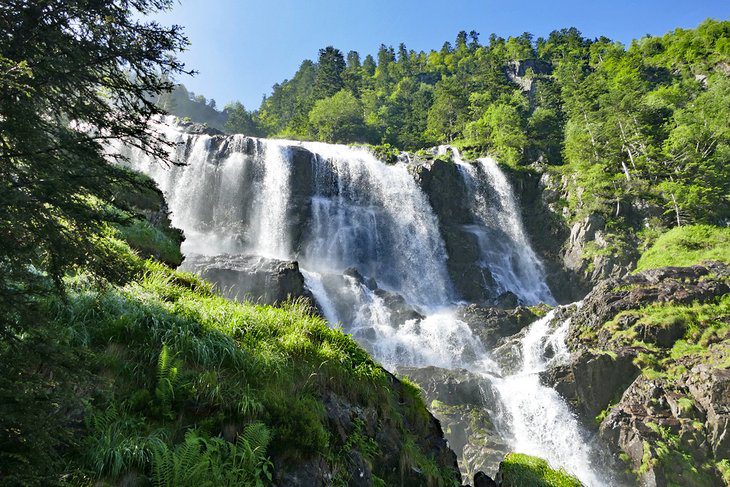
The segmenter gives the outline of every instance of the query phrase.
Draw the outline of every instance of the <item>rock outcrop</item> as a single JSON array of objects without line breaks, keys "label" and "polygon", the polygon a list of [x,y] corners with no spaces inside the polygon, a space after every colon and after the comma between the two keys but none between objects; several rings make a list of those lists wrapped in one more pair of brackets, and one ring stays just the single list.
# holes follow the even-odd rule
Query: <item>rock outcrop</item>
[{"label": "rock outcrop", "polygon": [[405,376],[419,385],[423,391],[423,396],[431,411],[440,422],[449,441],[449,446],[459,456],[462,475],[467,479],[482,471],[494,475],[505,454],[509,451],[508,445],[499,435],[491,417],[492,412],[496,410],[497,400],[493,394],[488,380],[465,370],[450,370],[433,367],[418,368],[402,367],[397,370],[399,376]]},{"label": "rock outcrop", "polygon": [[496,285],[490,272],[479,265],[480,253],[477,237],[466,227],[474,222],[466,196],[468,192],[456,164],[438,158],[425,160],[416,158],[411,168],[416,180],[429,199],[431,206],[439,221],[439,227],[449,258],[447,262],[448,272],[456,290],[462,298],[470,302],[485,303],[489,297],[496,297]]},{"label": "rock outcrop", "polygon": [[251,301],[270,305],[283,303],[288,300],[303,299],[313,305],[315,300],[305,286],[304,278],[296,261],[285,261],[258,256],[237,254],[233,255],[225,254],[210,256],[197,255],[193,254],[187,256],[183,269],[193,272],[216,285],[223,294],[231,299]]},{"label": "rock outcrop", "polygon": [[588,426],[598,426],[600,438],[635,471],[642,486],[694,485],[722,485],[722,470],[727,468],[719,463],[730,456],[730,340],[727,324],[730,320],[724,304],[730,291],[730,267],[719,262],[682,268],[672,267],[649,270],[602,282],[586,298],[582,306],[573,315],[568,337],[568,346],[573,351],[570,363],[554,367],[541,374],[543,382],[552,386],[572,404]]},{"label": "rock outcrop", "polygon": [[[372,486],[375,478],[384,479],[399,479],[401,484],[411,486],[426,485],[435,480],[429,478],[401,447],[406,441],[395,422],[387,420],[382,412],[374,407],[363,407],[348,401],[344,396],[331,392],[324,399],[324,413],[328,429],[332,433],[334,442],[347,445],[352,443],[351,438],[372,438],[379,446],[377,451],[370,452],[376,457],[368,459],[358,449],[361,445],[352,444],[347,453],[350,479],[348,485],[360,487]],[[405,431],[410,431],[416,447],[425,455],[433,460],[436,467],[447,477],[440,479],[447,484],[460,478],[456,456],[446,441],[439,421],[427,412],[418,424],[404,424]],[[294,460],[287,458],[274,458],[275,470],[274,484],[282,486],[293,487],[328,486],[336,475],[336,469],[341,467],[320,456],[314,456],[304,460]],[[405,391],[405,385],[388,373],[390,385],[397,393],[402,404],[413,408],[413,397]]]}]

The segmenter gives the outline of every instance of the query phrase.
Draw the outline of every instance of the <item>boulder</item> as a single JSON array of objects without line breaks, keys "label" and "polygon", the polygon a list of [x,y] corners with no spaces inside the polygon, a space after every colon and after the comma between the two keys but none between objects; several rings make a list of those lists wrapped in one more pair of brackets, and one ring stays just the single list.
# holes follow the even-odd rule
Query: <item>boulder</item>
[{"label": "boulder", "polygon": [[250,301],[265,304],[278,304],[290,299],[303,299],[313,305],[314,299],[310,292],[306,289],[303,276],[296,261],[285,261],[253,255],[235,254],[223,254],[212,256],[193,254],[187,256],[183,269],[193,272],[214,284],[228,298],[243,301]]},{"label": "boulder", "polygon": [[593,424],[593,419],[611,403],[616,401],[621,394],[640,372],[639,368],[633,363],[634,355],[631,350],[624,350],[620,354],[600,353],[588,350],[584,350],[573,355],[569,364],[560,364],[541,373],[540,377],[543,384],[554,388],[573,406],[575,410],[585,418],[585,423],[589,425]]},{"label": "boulder", "polygon": [[687,408],[679,416],[675,413],[682,408],[677,406],[678,398],[687,398],[685,390],[662,379],[651,379],[640,375],[624,393],[619,403],[613,407],[600,426],[599,437],[616,451],[621,451],[626,455],[631,468],[638,472],[641,485],[661,487],[672,485],[714,485],[719,480],[711,459],[711,449],[702,428],[697,427],[702,412],[693,408]]},{"label": "boulder", "polygon": [[514,335],[537,319],[538,315],[532,309],[525,307],[515,307],[511,309],[503,309],[499,307],[489,307],[472,304],[458,308],[457,314],[460,319],[469,325],[472,331],[481,341],[487,350],[493,349],[501,339]]}]

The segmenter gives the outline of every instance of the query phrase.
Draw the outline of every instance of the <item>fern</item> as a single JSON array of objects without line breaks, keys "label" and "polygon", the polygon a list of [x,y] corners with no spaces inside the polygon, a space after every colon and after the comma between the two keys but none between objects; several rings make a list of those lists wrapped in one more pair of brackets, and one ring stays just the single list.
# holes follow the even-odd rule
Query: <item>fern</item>
[{"label": "fern", "polygon": [[272,480],[272,465],[265,453],[270,441],[270,432],[263,423],[253,423],[245,428],[235,444],[228,442],[221,438],[205,438],[193,429],[186,433],[184,441],[172,449],[164,443],[158,446],[152,457],[153,465],[153,482],[156,487],[170,487],[229,486],[250,485],[261,486],[270,485]]},{"label": "fern", "polygon": [[172,410],[172,403],[174,399],[175,387],[178,377],[178,367],[174,355],[171,355],[166,344],[163,344],[158,360],[158,378],[155,394],[159,401],[162,407],[163,415],[171,419],[175,419]]},{"label": "fern", "polygon": [[160,445],[164,445],[161,433],[157,432],[147,436],[140,436],[135,432],[139,431],[140,421],[129,418],[114,406],[104,412],[90,416],[87,422],[92,433],[86,438],[84,448],[87,462],[98,478],[108,477],[115,478],[132,469],[137,468],[144,469],[152,459],[153,453]]}]

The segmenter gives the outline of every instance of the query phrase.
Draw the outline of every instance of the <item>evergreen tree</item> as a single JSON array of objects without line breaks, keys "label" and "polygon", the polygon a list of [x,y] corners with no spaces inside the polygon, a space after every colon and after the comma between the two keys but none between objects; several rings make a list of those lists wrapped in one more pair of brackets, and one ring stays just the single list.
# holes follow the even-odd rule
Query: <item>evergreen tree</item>
[{"label": "evergreen tree", "polygon": [[339,50],[331,46],[320,50],[313,91],[315,99],[320,99],[329,97],[341,90],[344,86],[343,75],[346,65],[343,55]]},{"label": "evergreen tree", "polygon": [[163,141],[146,122],[163,111],[154,103],[159,95],[173,87],[169,79],[185,69],[172,55],[188,44],[179,27],[166,27],[143,19],[143,15],[170,7],[172,0],[110,0],[105,2],[38,0],[5,2],[0,10],[3,34],[0,38],[0,183],[0,233],[2,237],[0,252],[0,333],[18,326],[35,292],[45,291],[48,280],[61,290],[65,272],[79,265],[111,278],[121,278],[113,248],[104,237],[109,205],[121,204],[113,196],[140,183],[119,166],[110,164],[103,151],[111,139],[121,140],[165,161],[167,154]]}]

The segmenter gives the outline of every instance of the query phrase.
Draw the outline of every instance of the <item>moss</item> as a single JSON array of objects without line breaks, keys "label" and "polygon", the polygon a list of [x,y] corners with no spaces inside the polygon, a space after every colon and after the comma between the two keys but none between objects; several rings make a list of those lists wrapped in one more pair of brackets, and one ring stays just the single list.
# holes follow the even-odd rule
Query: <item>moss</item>
[{"label": "moss", "polygon": [[692,225],[694,226],[677,227],[660,236],[653,245],[647,251],[643,253],[637,264],[636,271],[671,266],[688,266],[711,260],[720,261],[730,263],[730,228],[705,225]]},{"label": "moss", "polygon": [[552,469],[546,461],[542,459],[523,454],[513,453],[509,453],[500,466],[503,487],[580,487],[582,484],[577,479],[561,469],[560,470]]}]

